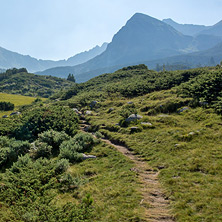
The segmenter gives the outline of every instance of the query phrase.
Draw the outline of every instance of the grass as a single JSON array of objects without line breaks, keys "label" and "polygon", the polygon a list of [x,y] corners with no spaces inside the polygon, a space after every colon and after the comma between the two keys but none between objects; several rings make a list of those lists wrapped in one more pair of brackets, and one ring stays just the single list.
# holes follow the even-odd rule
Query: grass
[{"label": "grass", "polygon": [[[155,168],[161,169],[159,179],[165,189],[170,200],[172,209],[177,221],[221,221],[222,197],[220,190],[222,189],[222,183],[221,179],[222,173],[222,133],[221,124],[222,126],[221,116],[215,114],[212,109],[196,108],[191,108],[181,113],[174,112],[172,113],[156,113],[152,115],[147,115],[151,109],[155,108],[169,100],[173,101],[176,97],[173,91],[161,91],[149,94],[128,100],[119,99],[102,101],[99,108],[94,111],[94,115],[88,118],[95,128],[100,128],[100,132],[107,135],[111,138],[123,142],[137,154],[143,157],[148,164]],[[142,120],[133,123],[128,127],[115,126],[121,120],[120,113],[122,107],[126,105],[129,100],[133,102],[139,114],[143,116]],[[130,127],[135,126],[140,127],[141,131],[130,135]],[[141,121],[153,123],[151,128],[141,127]],[[107,112],[111,107],[115,109],[111,113]],[[148,106],[148,110],[143,108]]]},{"label": "grass", "polygon": [[101,222],[110,221],[142,221],[143,210],[139,204],[142,198],[141,194],[138,192],[140,185],[136,173],[130,170],[135,165],[114,148],[103,143],[100,144],[95,146],[90,154],[98,156],[96,159],[86,160],[79,164],[72,165],[68,171],[75,177],[82,178],[82,183],[79,188],[70,195],[65,194],[58,197],[60,203],[71,201],[76,201],[76,199],[82,199],[86,193],[91,194],[94,201],[93,204],[93,217],[91,221]]},{"label": "grass", "polygon": [[[15,106],[14,110],[18,110],[17,109],[19,106],[31,104],[36,98],[34,97],[24,96],[20,95],[8,94],[4,93],[0,93],[0,101],[9,102],[13,103]],[[8,115],[13,111],[3,111],[1,112],[0,110],[0,117],[2,117],[4,115]],[[44,100],[46,99],[41,99]]]}]

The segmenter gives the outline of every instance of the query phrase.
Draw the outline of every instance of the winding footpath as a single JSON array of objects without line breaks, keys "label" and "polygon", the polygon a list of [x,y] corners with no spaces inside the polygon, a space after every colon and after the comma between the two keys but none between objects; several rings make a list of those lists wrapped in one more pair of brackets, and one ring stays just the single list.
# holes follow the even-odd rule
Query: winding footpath
[{"label": "winding footpath", "polygon": [[[141,207],[143,207],[145,211],[145,217],[146,221],[153,222],[171,222],[175,221],[171,215],[169,209],[169,201],[165,197],[163,191],[159,182],[158,177],[159,172],[153,170],[148,166],[146,162],[129,150],[127,147],[119,145],[107,139],[100,139],[105,143],[114,147],[125,156],[134,162],[135,166],[131,170],[136,172],[138,176],[141,183],[141,191],[143,198],[140,203]],[[82,131],[90,126],[83,120],[81,126]]]}]

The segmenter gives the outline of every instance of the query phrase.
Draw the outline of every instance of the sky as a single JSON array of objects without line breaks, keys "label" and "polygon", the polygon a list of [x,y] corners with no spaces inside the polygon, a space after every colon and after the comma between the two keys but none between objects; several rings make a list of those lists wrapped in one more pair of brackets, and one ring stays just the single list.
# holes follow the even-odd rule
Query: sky
[{"label": "sky", "polygon": [[135,13],[140,12],[161,20],[167,18],[171,18],[178,23],[187,24],[191,24],[212,25],[222,20],[222,0],[0,0],[0,46],[9,50],[40,59],[49,59],[53,60],[66,59],[76,54],[90,49],[105,42],[111,42],[113,36]]}]

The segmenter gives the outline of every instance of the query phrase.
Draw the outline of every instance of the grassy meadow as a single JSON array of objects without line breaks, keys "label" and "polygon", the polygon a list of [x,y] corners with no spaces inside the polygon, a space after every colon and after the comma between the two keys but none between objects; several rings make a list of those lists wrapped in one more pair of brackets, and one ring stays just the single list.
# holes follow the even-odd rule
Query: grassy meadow
[{"label": "grassy meadow", "polygon": [[[92,125],[92,130],[98,130],[112,140],[121,142],[132,149],[134,153],[142,157],[152,167],[160,170],[160,174],[159,178],[168,198],[170,199],[174,215],[177,221],[218,221],[222,220],[221,214],[222,204],[222,197],[220,191],[222,187],[221,177],[222,173],[222,158],[221,154],[222,148],[222,122],[221,116],[215,114],[214,109],[205,109],[201,107],[193,108],[190,107],[186,110],[182,112],[165,113],[157,112],[159,106],[167,101],[174,101],[182,99],[177,97],[172,90],[165,90],[130,99],[117,99],[107,100],[100,103],[100,107],[94,110],[93,115],[87,118]],[[129,106],[127,102],[132,102],[138,114],[143,115],[142,119],[132,123],[129,126],[121,127],[117,124],[122,120],[121,113],[124,106]],[[149,111],[153,108],[157,113],[150,115],[147,110],[149,105]],[[138,131],[131,134],[131,127],[138,127]],[[151,125],[144,125],[140,122],[147,122]],[[110,112],[111,107],[113,111]]]},{"label": "grassy meadow", "polygon": [[[19,106],[28,105],[35,101],[37,99],[33,97],[19,95],[3,93],[0,93],[0,101],[5,102],[10,102],[14,104],[15,106],[14,110],[18,110],[17,109]],[[2,117],[4,115],[8,115],[13,111],[0,111],[0,117]],[[44,98],[43,100],[45,100]]]}]

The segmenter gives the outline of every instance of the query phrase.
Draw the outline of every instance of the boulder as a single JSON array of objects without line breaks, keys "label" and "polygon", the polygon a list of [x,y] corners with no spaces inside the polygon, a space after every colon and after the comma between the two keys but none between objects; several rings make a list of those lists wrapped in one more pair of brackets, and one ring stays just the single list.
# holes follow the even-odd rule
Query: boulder
[{"label": "boulder", "polygon": [[131,101],[127,102],[127,104],[134,104],[132,103],[134,102]]},{"label": "boulder", "polygon": [[93,159],[97,157],[93,155],[89,155],[83,154],[83,160],[89,159]]},{"label": "boulder", "polygon": [[22,113],[18,112],[13,112],[9,115],[11,116],[16,115],[20,115]]},{"label": "boulder", "polygon": [[90,107],[92,108],[99,102],[97,101],[93,101],[90,103]]},{"label": "boulder", "polygon": [[85,114],[88,115],[92,115],[92,111],[87,110],[86,112],[85,110]]},{"label": "boulder", "polygon": [[185,107],[181,109],[177,112],[181,113],[189,109],[189,107]]},{"label": "boulder", "polygon": [[143,116],[135,114],[132,114],[124,121],[129,122],[141,119],[143,118]]},{"label": "boulder", "polygon": [[133,133],[141,131],[142,130],[138,127],[131,127],[130,129],[130,133]]},{"label": "boulder", "polygon": [[141,125],[148,126],[152,126],[152,123],[148,122],[141,122]]},{"label": "boulder", "polygon": [[2,118],[8,118],[8,115],[3,115]]},{"label": "boulder", "polygon": [[110,112],[114,111],[114,108],[109,108],[108,113],[112,113]]}]

